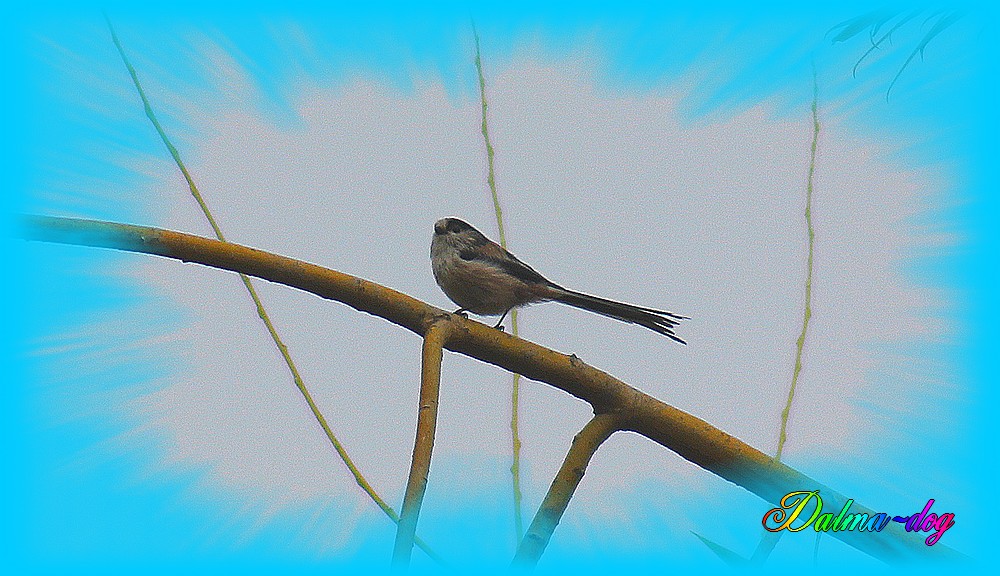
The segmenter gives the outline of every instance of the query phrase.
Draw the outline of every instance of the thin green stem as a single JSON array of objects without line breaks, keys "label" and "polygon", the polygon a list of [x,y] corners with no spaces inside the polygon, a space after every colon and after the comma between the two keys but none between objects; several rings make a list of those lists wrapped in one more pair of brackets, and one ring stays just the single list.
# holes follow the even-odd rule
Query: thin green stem
[{"label": "thin green stem", "polygon": [[487,180],[490,189],[499,231],[500,244],[506,249],[506,240],[501,207],[498,197],[496,186],[494,168],[494,159],[495,153],[489,135],[487,119],[488,103],[486,93],[485,80],[482,65],[480,43],[478,33],[473,22],[473,31],[475,42],[476,53],[475,57],[481,100],[482,116],[481,131],[484,138],[487,156],[488,171]]},{"label": "thin green stem", "polygon": [[814,243],[815,236],[812,221],[811,206],[814,184],[815,163],[820,126],[818,118],[818,84],[815,66],[813,66],[813,99],[811,108],[813,123],[813,134],[806,190],[806,201],[805,216],[808,234],[808,247],[807,268],[805,286],[805,302],[803,323],[801,331],[796,343],[796,353],[792,379],[786,404],[781,414],[781,424],[775,460],[780,460],[787,437],[786,433],[789,416],[799,376],[802,369],[802,356],[808,326],[811,316],[811,286],[813,269]]},{"label": "thin green stem", "polygon": [[[801,360],[808,323],[811,316],[811,283],[813,264],[813,253],[814,235],[811,217],[811,205],[817,146],[820,127],[818,120],[818,85],[815,66],[813,63],[813,100],[812,104],[813,134],[806,190],[806,208],[805,213],[808,235],[808,248],[804,321],[800,335],[796,343],[796,353],[792,380],[786,404],[781,414],[781,423],[778,444],[774,460],[780,461],[786,438],[787,425],[798,379],[802,367]],[[763,530],[758,545],[750,559],[751,565],[763,565],[773,551],[781,537],[782,532],[771,532]]]},{"label": "thin green stem", "polygon": [[[481,99],[482,115],[481,131],[486,146],[488,172],[487,179],[490,190],[499,232],[500,245],[506,250],[507,245],[502,211],[497,191],[494,168],[494,151],[489,134],[487,118],[488,103],[486,93],[485,79],[483,71],[479,37],[474,23],[472,24],[476,51],[475,58]],[[519,436],[519,396],[520,374],[514,373],[512,377],[511,409],[512,457],[511,469],[514,506],[515,539],[519,542],[523,534],[522,502],[523,498],[520,479],[520,462],[521,442]],[[518,336],[518,309],[511,311],[511,323],[512,335]]]},{"label": "thin green stem", "polygon": [[217,238],[221,241],[225,241],[223,234],[180,156],[178,151],[166,134],[162,126],[159,122],[153,110],[149,100],[140,82],[135,69],[126,55],[120,41],[109,17],[105,15],[106,20],[115,46],[132,80],[143,103],[145,114],[162,140],[185,179],[193,196],[212,228]]},{"label": "thin green stem", "polygon": [[[521,375],[515,372],[512,377],[511,412],[511,418],[510,425],[512,437],[512,460],[511,469],[515,512],[514,518],[515,528],[515,535],[519,540],[523,533],[522,501],[523,497],[520,478],[520,465],[521,443],[519,435],[519,387]],[[513,310],[512,315],[512,334],[518,337],[517,316],[517,310]]]},{"label": "thin green stem", "polygon": [[[358,485],[393,522],[398,524],[399,516],[378,494],[362,474],[348,454],[344,446],[335,435],[310,394],[286,346],[280,337],[249,277],[241,272],[239,276],[254,303],[258,315],[263,322],[270,336],[283,358],[293,378],[295,384],[335,450],[353,476]],[[187,182],[190,192],[212,228],[215,235],[220,241],[226,241],[221,229],[176,149],[158,120],[138,77],[137,73],[126,54],[110,18],[105,13],[105,18],[114,44],[143,103],[145,114],[151,123]],[[441,563],[441,558],[417,537],[414,542],[432,558]]]}]

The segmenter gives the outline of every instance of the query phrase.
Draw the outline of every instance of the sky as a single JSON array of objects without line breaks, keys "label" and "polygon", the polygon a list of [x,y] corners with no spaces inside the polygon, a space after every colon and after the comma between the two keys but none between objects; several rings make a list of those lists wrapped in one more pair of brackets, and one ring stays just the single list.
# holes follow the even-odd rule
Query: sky
[{"label": "sky", "polygon": [[[826,10],[718,8],[493,10],[452,7],[351,11],[253,6],[238,13],[194,7],[166,14],[107,8],[156,112],[229,240],[364,277],[445,309],[455,308],[432,281],[428,248],[435,219],[453,215],[498,238],[488,186],[471,20],[480,36],[498,191],[510,250],[550,279],[571,289],[691,316],[677,330],[687,347],[644,329],[552,303],[521,312],[520,336],[584,361],[773,455],[803,319],[808,241],[804,216],[815,103],[819,123],[811,210],[815,235],[811,313],[782,461],[878,511],[908,516],[932,498],[957,521],[940,542],[986,563],[996,459],[989,417],[996,400],[992,290],[996,289],[995,186],[988,180],[997,118],[989,105],[994,13],[973,4],[932,38],[934,26],[953,12],[884,13],[885,25],[844,33],[868,9],[848,3]],[[8,131],[4,250],[12,272],[5,385],[10,559],[31,568],[303,570],[386,567],[396,529],[356,485],[307,408],[236,275],[162,258],[16,240],[16,215],[26,213],[95,218],[211,235],[209,227],[144,111],[98,9],[22,14],[8,23]],[[724,565],[692,532],[748,557],[761,537],[760,518],[773,506],[635,434],[619,433],[599,450],[539,566],[544,570]],[[255,285],[317,402],[365,476],[397,510],[402,499],[415,428],[420,340],[391,323],[293,289],[257,280]],[[455,567],[491,569],[506,566],[515,546],[510,465],[510,375],[496,367],[448,352],[444,360],[438,432],[418,533]],[[525,523],[529,521],[590,407],[545,384],[524,380],[520,398]],[[838,541],[784,533],[769,563],[872,568],[878,563]],[[890,39],[863,58],[868,48],[896,24]],[[414,568],[437,570],[415,550]]]}]

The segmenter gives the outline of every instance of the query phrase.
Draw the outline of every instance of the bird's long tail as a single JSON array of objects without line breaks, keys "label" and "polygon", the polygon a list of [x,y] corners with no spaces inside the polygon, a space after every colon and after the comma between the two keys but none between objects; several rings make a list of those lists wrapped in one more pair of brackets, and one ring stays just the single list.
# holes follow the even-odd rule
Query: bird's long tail
[{"label": "bird's long tail", "polygon": [[565,289],[558,286],[560,293],[553,300],[626,322],[641,325],[666,336],[679,343],[686,344],[686,342],[675,335],[672,329],[681,321],[689,318],[669,312],[646,308],[613,301]]}]

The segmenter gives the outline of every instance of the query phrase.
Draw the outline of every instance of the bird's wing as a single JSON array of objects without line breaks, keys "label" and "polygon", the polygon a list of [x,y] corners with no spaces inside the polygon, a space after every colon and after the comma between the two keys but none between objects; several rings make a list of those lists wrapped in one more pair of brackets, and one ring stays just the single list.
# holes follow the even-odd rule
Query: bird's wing
[{"label": "bird's wing", "polygon": [[494,242],[490,242],[477,248],[471,248],[460,251],[459,255],[463,260],[476,261],[499,268],[518,279],[529,284],[537,284],[552,285],[549,281],[536,271]]}]

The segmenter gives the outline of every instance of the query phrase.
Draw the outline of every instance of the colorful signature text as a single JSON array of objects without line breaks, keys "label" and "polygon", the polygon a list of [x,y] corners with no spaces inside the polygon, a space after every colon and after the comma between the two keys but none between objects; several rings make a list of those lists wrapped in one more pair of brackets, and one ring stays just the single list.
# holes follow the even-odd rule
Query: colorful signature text
[{"label": "colorful signature text", "polygon": [[[908,516],[890,516],[884,513],[871,514],[863,512],[849,513],[854,499],[848,499],[838,514],[831,512],[823,512],[823,502],[818,490],[789,492],[780,500],[780,507],[769,510],[762,519],[763,528],[771,532],[786,530],[790,532],[799,532],[811,526],[817,532],[847,531],[870,532],[881,532],[890,521],[903,523],[907,532],[934,532],[925,539],[926,546],[931,546],[938,542],[944,533],[955,524],[953,513],[936,514],[930,511],[934,503],[933,499],[929,499],[922,511]],[[803,513],[808,509],[812,511],[807,520]]]}]

